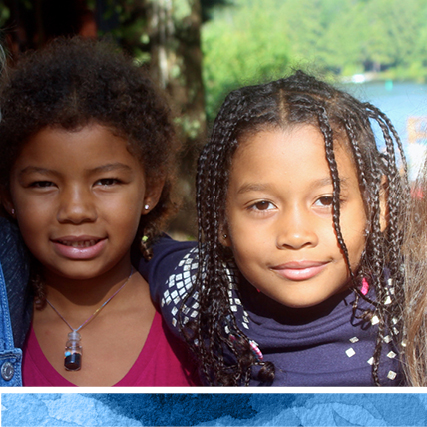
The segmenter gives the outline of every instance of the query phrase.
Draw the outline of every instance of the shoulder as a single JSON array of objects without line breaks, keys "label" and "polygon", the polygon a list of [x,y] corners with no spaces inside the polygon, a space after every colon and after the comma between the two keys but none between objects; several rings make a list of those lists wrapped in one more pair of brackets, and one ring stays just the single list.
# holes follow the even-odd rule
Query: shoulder
[{"label": "shoulder", "polygon": [[172,239],[168,234],[162,234],[162,236],[154,243],[153,248],[153,259],[159,258],[166,255],[175,255],[184,254],[188,252],[188,251],[197,247],[197,241],[179,241]]},{"label": "shoulder", "polygon": [[31,296],[28,289],[29,273],[29,262],[27,250],[21,238],[18,227],[5,218],[0,218],[0,265],[2,269],[6,288],[13,330],[15,345],[21,347],[28,329],[31,317]]},{"label": "shoulder", "polygon": [[27,284],[29,272],[28,271],[28,255],[24,244],[21,238],[18,227],[6,219],[4,218],[0,218],[0,260],[7,284],[13,281],[18,281],[24,286]]},{"label": "shoulder", "polygon": [[16,248],[20,241],[20,236],[19,232],[18,227],[6,218],[0,217],[0,254],[2,254],[9,250]]},{"label": "shoulder", "polygon": [[[182,303],[192,288],[194,283],[199,266],[198,261],[198,257],[197,242],[185,242],[173,240],[168,235],[164,235],[153,245],[153,256],[151,260],[147,261],[141,258],[139,260],[138,269],[148,282],[150,287],[150,292],[152,299],[164,318],[166,323],[176,336],[180,336],[180,332],[178,322],[179,312],[183,309]],[[186,302],[191,306],[186,309],[191,309],[192,313],[196,311],[194,306],[198,303],[191,298]]]},{"label": "shoulder", "polygon": [[147,261],[140,256],[134,263],[136,263],[140,272],[150,285],[150,289],[153,291],[155,286],[166,283],[168,279],[175,271],[186,257],[197,247],[197,242],[191,241],[176,241],[164,233],[155,243],[153,246],[153,256],[151,260]]},{"label": "shoulder", "polygon": [[27,250],[21,236],[18,226],[5,218],[0,217],[0,259],[3,266],[7,264],[16,269],[22,269],[24,264],[28,263],[28,255]]}]

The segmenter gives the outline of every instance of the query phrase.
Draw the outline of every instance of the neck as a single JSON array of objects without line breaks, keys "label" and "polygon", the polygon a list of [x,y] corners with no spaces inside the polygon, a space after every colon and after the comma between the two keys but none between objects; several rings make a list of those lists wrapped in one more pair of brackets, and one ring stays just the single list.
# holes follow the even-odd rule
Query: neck
[{"label": "neck", "polygon": [[353,292],[345,287],[342,292],[333,295],[326,300],[316,305],[308,307],[290,307],[283,305],[264,294],[258,291],[250,284],[246,280],[242,280],[239,289],[243,305],[248,307],[249,310],[263,317],[267,317],[275,319],[278,323],[289,324],[307,324],[319,318],[327,316],[345,298]]},{"label": "neck", "polygon": [[47,297],[58,309],[66,310],[78,306],[85,306],[90,307],[97,306],[101,304],[118,290],[129,277],[131,270],[130,258],[123,260],[111,269],[98,275],[83,278],[67,277],[61,275],[53,271],[44,271],[45,285]]}]

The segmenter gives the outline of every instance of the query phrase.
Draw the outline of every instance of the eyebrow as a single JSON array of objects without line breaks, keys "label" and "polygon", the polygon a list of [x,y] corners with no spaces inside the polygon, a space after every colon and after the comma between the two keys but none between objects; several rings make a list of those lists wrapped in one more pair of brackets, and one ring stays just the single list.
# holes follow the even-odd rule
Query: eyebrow
[{"label": "eyebrow", "polygon": [[[131,171],[131,169],[129,166],[119,162],[115,162],[117,163],[112,163],[100,166],[90,170],[87,170],[92,174],[114,171],[118,170]],[[60,175],[57,171],[45,168],[34,166],[28,166],[19,172],[19,176],[21,176],[33,173],[38,173],[44,175],[52,174],[55,175]]]},{"label": "eyebrow", "polygon": [[250,192],[262,192],[270,189],[272,187],[271,186],[267,184],[248,183],[241,186],[238,191],[237,194],[244,194]]},{"label": "eyebrow", "polygon": [[[326,178],[315,181],[312,185],[313,189],[316,189],[324,187],[329,185],[333,186],[333,181],[331,177]],[[340,188],[346,188],[348,185],[348,178],[344,177],[340,177],[339,176],[338,181]]]},{"label": "eyebrow", "polygon": [[[242,185],[239,189],[237,193],[239,195],[244,194],[250,192],[262,192],[270,190],[273,187],[269,184],[253,183],[249,183]],[[329,185],[333,186],[333,182],[331,176],[326,178],[320,179],[315,181],[311,184],[312,189],[318,189]],[[348,178],[339,178],[338,181],[341,189],[347,187]]]},{"label": "eyebrow", "polygon": [[27,175],[33,173],[38,173],[43,175],[54,174],[54,175],[58,175],[58,173],[52,170],[44,168],[42,168],[34,166],[28,166],[26,167],[20,171],[18,175],[21,176]]},{"label": "eyebrow", "polygon": [[103,165],[94,169],[90,170],[91,173],[110,172],[111,171],[121,170],[128,171],[132,171],[132,168],[127,165],[124,164],[119,162],[115,162],[117,163],[114,163]]}]

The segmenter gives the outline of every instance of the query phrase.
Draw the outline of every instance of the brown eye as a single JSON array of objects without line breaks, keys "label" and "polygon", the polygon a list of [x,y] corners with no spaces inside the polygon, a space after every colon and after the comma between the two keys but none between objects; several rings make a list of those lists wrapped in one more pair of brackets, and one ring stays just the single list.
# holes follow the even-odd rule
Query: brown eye
[{"label": "brown eye", "polygon": [[316,200],[315,205],[324,207],[328,207],[332,206],[333,201],[333,197],[331,196],[324,196],[320,197]]},{"label": "brown eye", "polygon": [[31,184],[30,187],[41,188],[46,188],[50,187],[54,185],[52,182],[48,181],[38,181]]},{"label": "brown eye", "polygon": [[101,179],[96,183],[99,185],[107,187],[108,186],[113,186],[119,183],[119,180],[115,178],[104,178],[106,179]]},{"label": "brown eye", "polygon": [[270,202],[268,201],[259,201],[252,205],[252,209],[253,208],[260,211],[274,209],[275,206]]}]

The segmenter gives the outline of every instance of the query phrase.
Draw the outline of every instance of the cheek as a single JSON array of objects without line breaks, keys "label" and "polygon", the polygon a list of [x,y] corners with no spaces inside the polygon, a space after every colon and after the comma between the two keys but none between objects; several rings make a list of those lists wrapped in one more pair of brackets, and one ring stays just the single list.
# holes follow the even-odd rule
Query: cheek
[{"label": "cheek", "polygon": [[242,264],[242,268],[247,268],[253,265],[264,262],[271,252],[275,250],[275,236],[270,224],[261,220],[255,224],[253,220],[248,220],[245,215],[236,214],[228,217],[228,235],[227,239],[228,245],[232,250],[234,258]]},{"label": "cheek", "polygon": [[121,201],[120,205],[114,202],[110,203],[104,207],[104,217],[107,221],[109,223],[115,227],[121,228],[124,233],[128,228],[131,233],[138,228],[141,217],[142,206],[135,200],[125,200]]},{"label": "cheek", "polygon": [[359,264],[361,256],[366,244],[365,230],[366,222],[364,217],[361,217],[358,222],[355,222],[351,228],[348,228],[346,233],[343,232],[343,236],[346,243],[349,254],[350,262],[354,268]]},{"label": "cheek", "polygon": [[25,238],[25,233],[41,233],[44,228],[54,222],[55,212],[51,205],[48,201],[22,199],[18,202],[14,203],[17,221],[22,234]]},{"label": "cheek", "polygon": [[17,221],[21,235],[24,241],[30,252],[34,254],[43,253],[43,249],[47,241],[49,240],[48,235],[48,225],[51,221],[44,221],[40,216],[32,215],[17,215]]},{"label": "cheek", "polygon": [[353,271],[354,270],[359,266],[362,254],[365,246],[365,242],[364,238],[360,238],[353,246],[353,247],[349,248],[349,253],[350,263],[352,267]]},{"label": "cheek", "polygon": [[253,281],[246,275],[249,274],[261,264],[263,264],[265,260],[265,254],[272,252],[262,241],[259,235],[255,233],[242,230],[238,231],[234,230],[230,237],[230,247],[232,251],[234,259],[239,269],[248,280]]},{"label": "cheek", "polygon": [[256,243],[254,241],[254,237],[247,229],[245,233],[245,228],[243,223],[232,221],[231,222],[228,227],[228,232],[227,241],[228,245],[232,250],[233,254],[235,258],[245,258],[251,255],[251,250]]}]

